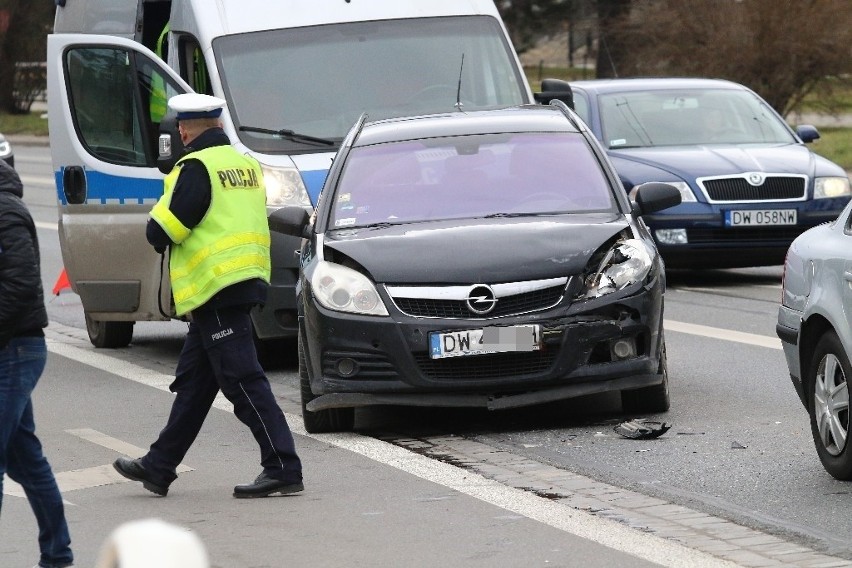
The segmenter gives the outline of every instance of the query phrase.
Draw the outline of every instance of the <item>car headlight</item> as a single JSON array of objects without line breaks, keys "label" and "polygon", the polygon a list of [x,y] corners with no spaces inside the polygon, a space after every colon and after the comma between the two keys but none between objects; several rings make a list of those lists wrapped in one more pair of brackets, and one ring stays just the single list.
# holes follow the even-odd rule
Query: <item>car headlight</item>
[{"label": "car headlight", "polygon": [[[687,183],[682,181],[675,182],[669,181],[665,181],[663,182],[644,182],[647,183],[664,183],[672,186],[678,189],[681,195],[681,202],[697,202],[696,198],[693,192]],[[635,200],[636,189],[645,183],[636,185],[632,188],[629,194],[631,199]]]},{"label": "car headlight", "polygon": [[350,313],[381,316],[387,316],[388,312],[380,297],[374,284],[364,275],[352,269],[326,261],[319,261],[311,277],[311,283],[314,295],[321,305],[332,310]]},{"label": "car headlight", "polygon": [[818,177],[815,179],[814,198],[835,198],[850,195],[850,183],[848,178],[844,177]]},{"label": "car headlight", "polygon": [[305,206],[311,205],[307,190],[297,169],[290,167],[273,167],[261,163],[262,171],[266,188],[267,200],[267,206],[278,207],[290,205]]},{"label": "car headlight", "polygon": [[583,298],[596,298],[625,288],[631,284],[644,280],[652,267],[652,253],[644,242],[638,239],[627,239],[618,242],[605,254],[597,267],[586,278]]},{"label": "car headlight", "polygon": [[0,158],[4,158],[11,154],[11,145],[1,133],[0,135]]}]

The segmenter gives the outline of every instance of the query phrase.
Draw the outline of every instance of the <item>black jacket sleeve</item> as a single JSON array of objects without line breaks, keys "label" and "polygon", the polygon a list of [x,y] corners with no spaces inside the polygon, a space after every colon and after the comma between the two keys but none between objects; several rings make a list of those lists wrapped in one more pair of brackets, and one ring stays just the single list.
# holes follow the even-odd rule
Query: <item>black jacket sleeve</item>
[{"label": "black jacket sleeve", "polygon": [[5,347],[9,340],[19,332],[29,328],[43,327],[41,317],[35,318],[33,314],[44,310],[40,271],[37,261],[39,257],[35,242],[29,230],[25,219],[16,213],[7,213],[0,216],[0,348]]},{"label": "black jacket sleeve", "polygon": [[[169,209],[184,226],[191,229],[200,223],[210,206],[212,189],[207,171],[203,163],[198,160],[188,160],[181,165],[181,170],[178,176],[170,204]],[[172,242],[161,226],[155,221],[149,220],[146,229],[146,237],[149,243],[161,254]]]}]

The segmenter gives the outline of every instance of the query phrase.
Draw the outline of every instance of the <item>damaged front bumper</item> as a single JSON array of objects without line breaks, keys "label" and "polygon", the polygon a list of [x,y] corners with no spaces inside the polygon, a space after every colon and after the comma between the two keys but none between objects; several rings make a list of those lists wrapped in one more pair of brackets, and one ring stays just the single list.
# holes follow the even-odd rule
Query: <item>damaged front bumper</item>
[{"label": "damaged front bumper", "polygon": [[[305,405],[308,411],[379,405],[395,405],[445,407],[478,407],[496,410],[534,405],[593,394],[642,388],[661,384],[665,378],[659,371],[662,346],[662,284],[642,288],[634,295],[609,302],[603,298],[518,317],[500,318],[496,320],[441,320],[405,317],[380,318],[350,315],[327,311],[313,303],[307,303],[302,323],[302,338],[311,390],[316,397]],[[428,334],[487,326],[513,326],[530,324],[540,325],[542,345],[539,350],[483,354],[437,359],[430,358]]]}]

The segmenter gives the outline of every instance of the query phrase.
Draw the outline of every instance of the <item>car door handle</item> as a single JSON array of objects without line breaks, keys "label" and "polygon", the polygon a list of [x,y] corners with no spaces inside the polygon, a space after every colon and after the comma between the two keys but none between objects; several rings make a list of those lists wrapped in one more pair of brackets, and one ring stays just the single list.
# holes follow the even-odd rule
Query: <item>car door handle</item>
[{"label": "car door handle", "polygon": [[844,279],[847,281],[852,282],[852,271],[844,271]]}]

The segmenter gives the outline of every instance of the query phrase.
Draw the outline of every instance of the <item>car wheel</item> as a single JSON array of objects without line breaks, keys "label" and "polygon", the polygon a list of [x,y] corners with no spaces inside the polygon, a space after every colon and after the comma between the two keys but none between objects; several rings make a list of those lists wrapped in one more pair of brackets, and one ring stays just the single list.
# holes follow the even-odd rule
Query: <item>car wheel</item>
[{"label": "car wheel", "polygon": [[298,345],[299,373],[303,423],[306,431],[312,433],[351,431],[354,427],[354,408],[338,408],[315,411],[306,410],[306,405],[316,397],[311,390],[307,367],[307,363],[302,338],[300,333]]},{"label": "car wheel", "polygon": [[664,342],[661,351],[658,373],[662,376],[662,383],[653,386],[629,390],[621,391],[622,412],[631,414],[658,413],[669,411],[670,406],[669,385],[668,381],[666,347]]},{"label": "car wheel", "polygon": [[96,348],[115,348],[126,347],[131,341],[135,322],[119,321],[103,321],[95,320],[86,312],[85,317],[86,327],[90,341]]},{"label": "car wheel", "polygon": [[852,454],[848,443],[850,414],[849,409],[850,396],[848,379],[852,374],[848,357],[839,338],[832,330],[823,335],[816,347],[811,363],[808,376],[810,420],[812,433],[817,452],[826,471],[836,478],[842,480],[852,480]]}]

